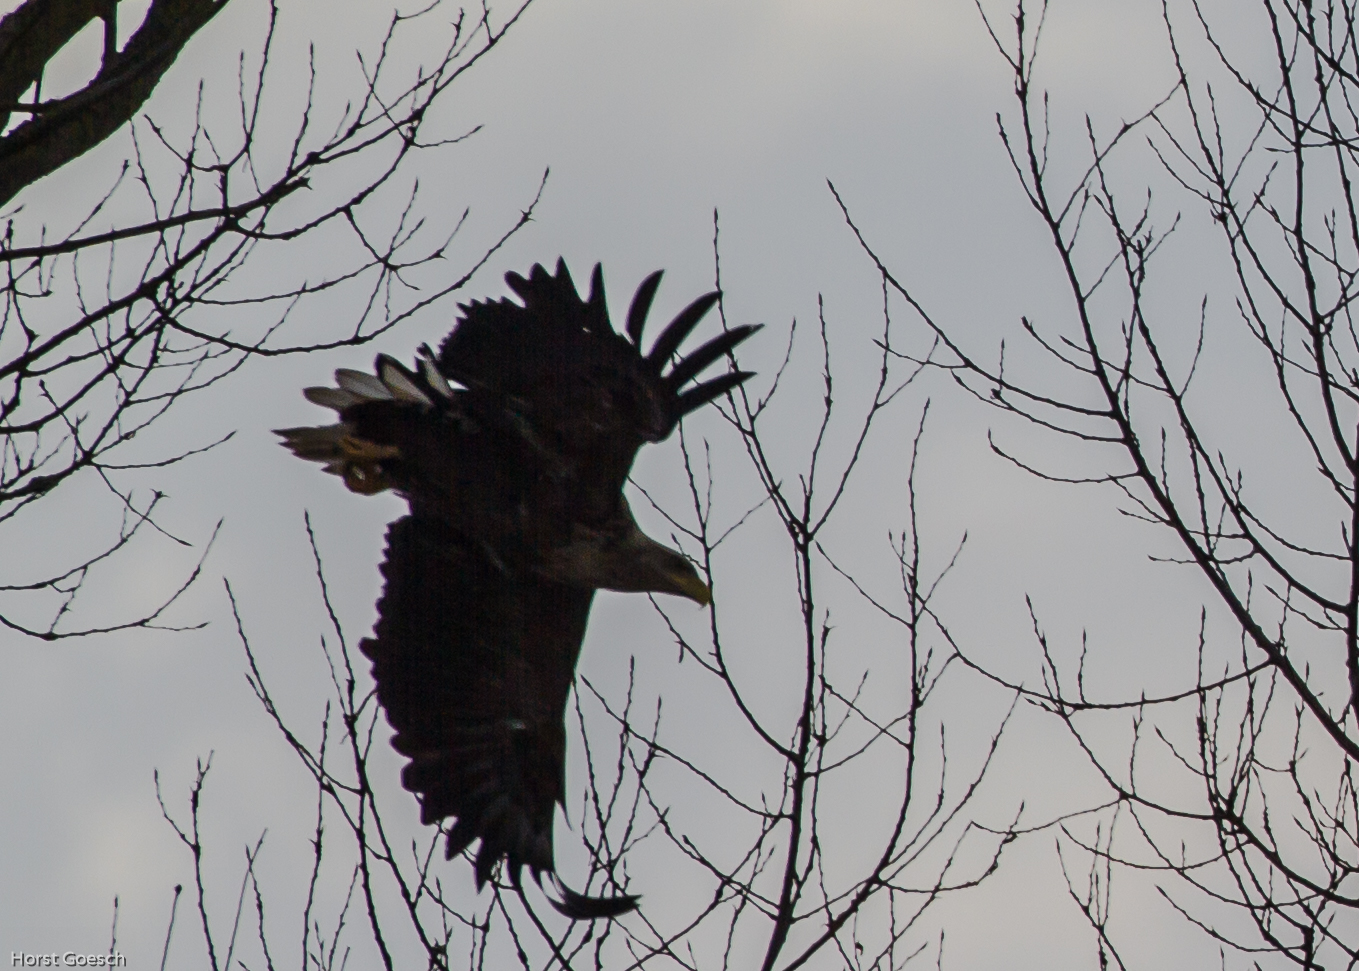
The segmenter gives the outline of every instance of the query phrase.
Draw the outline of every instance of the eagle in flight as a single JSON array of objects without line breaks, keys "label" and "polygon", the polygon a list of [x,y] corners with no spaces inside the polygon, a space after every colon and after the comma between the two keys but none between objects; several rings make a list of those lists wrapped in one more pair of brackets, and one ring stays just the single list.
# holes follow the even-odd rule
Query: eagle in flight
[{"label": "eagle in flight", "polygon": [[308,400],[339,412],[338,424],[279,430],[285,446],[342,478],[349,489],[365,495],[391,489],[408,500],[410,513],[389,525],[375,635],[362,640],[398,752],[410,759],[401,781],[419,799],[423,824],[456,818],[445,839],[448,859],[480,840],[474,866],[479,890],[502,858],[516,889],[526,864],[537,883],[547,872],[560,898],[552,906],[572,919],[612,917],[635,908],[636,896],[588,897],[568,889],[555,874],[552,843],[555,806],[564,803],[565,713],[595,589],[675,594],[707,605],[711,592],[685,557],[641,533],[622,491],[640,445],[665,439],[683,416],[744,382],[752,373],[738,370],[685,387],[757,329],[756,324],[731,328],[681,358],[677,350],[720,296],[709,292],[679,312],[643,354],[641,334],[663,273],[648,276],[636,291],[621,335],[609,322],[600,265],[594,268],[588,299],[582,301],[562,260],[553,274],[536,264],[527,278],[511,272],[504,278],[523,304],[506,299],[460,305],[461,315],[436,355],[425,345],[413,370],[379,354],[374,374],[338,369],[335,387],[307,388]]}]

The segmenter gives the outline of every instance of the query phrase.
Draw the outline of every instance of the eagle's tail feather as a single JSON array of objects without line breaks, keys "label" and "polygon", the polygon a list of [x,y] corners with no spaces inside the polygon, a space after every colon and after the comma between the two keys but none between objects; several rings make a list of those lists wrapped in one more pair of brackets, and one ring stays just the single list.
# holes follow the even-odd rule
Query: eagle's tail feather
[{"label": "eagle's tail feather", "polygon": [[[566,886],[551,867],[528,863],[529,869],[535,882],[542,888],[542,875],[546,873],[557,898],[548,893],[549,903],[561,914],[573,920],[611,919],[636,909],[641,896],[625,894],[594,897],[579,893]],[[483,839],[474,861],[476,883],[479,890],[490,880],[496,863],[505,858],[505,873],[515,890],[522,890],[522,871],[525,861],[521,852],[507,851],[499,840]],[[478,837],[477,827],[464,824],[464,816],[449,830],[446,839],[446,859],[461,853]],[[518,834],[521,847],[531,836],[526,831]],[[550,848],[546,858],[550,861]]]},{"label": "eagle's tail feather", "polygon": [[[555,873],[548,873],[560,900],[556,900],[549,896],[548,900],[557,911],[572,920],[613,919],[638,908],[640,895],[622,894],[610,897],[592,897],[575,892],[565,885]],[[535,880],[539,876],[535,873]]]},{"label": "eagle's tail feather", "polygon": [[275,430],[275,434],[279,435],[283,440],[282,444],[299,457],[311,461],[332,462],[341,458],[340,443],[348,432],[343,423],[326,426],[308,426]]},{"label": "eagle's tail feather", "polygon": [[393,487],[388,461],[403,457],[399,447],[374,435],[371,420],[361,434],[356,423],[357,405],[381,409],[367,414],[390,417],[448,407],[454,391],[428,359],[422,357],[417,371],[411,371],[386,355],[378,355],[374,374],[344,368],[335,370],[336,387],[307,387],[303,394],[309,401],[340,413],[342,420],[338,425],[276,429],[286,447],[303,459],[322,463],[326,472],[341,476],[352,491],[368,495]]}]

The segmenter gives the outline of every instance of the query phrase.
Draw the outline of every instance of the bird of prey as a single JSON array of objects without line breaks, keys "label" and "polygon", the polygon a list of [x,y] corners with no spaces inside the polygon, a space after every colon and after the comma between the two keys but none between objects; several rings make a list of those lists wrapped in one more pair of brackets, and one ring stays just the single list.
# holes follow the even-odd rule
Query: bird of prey
[{"label": "bird of prey", "polygon": [[595,589],[675,594],[707,605],[711,591],[684,557],[640,532],[622,492],[639,447],[665,439],[684,415],[741,384],[751,373],[738,370],[690,386],[700,373],[729,353],[758,327],[733,327],[682,357],[677,350],[718,298],[717,292],[700,297],[679,313],[643,353],[643,327],[662,274],[648,276],[635,293],[622,334],[608,320],[601,267],[595,266],[588,298],[582,302],[563,261],[552,275],[539,264],[525,277],[510,272],[504,279],[523,304],[507,299],[462,304],[460,317],[436,354],[424,345],[414,369],[380,354],[373,374],[340,369],[334,387],[305,389],[308,400],[339,412],[338,424],[280,430],[284,444],[301,458],[319,461],[361,495],[392,489],[408,501],[410,512],[389,526],[376,628],[359,646],[372,661],[377,695],[394,730],[393,747],[411,760],[402,773],[403,786],[417,795],[424,824],[455,818],[445,840],[448,859],[481,840],[473,863],[479,890],[502,858],[516,889],[526,864],[537,883],[547,873],[560,897],[552,906],[573,919],[612,917],[636,907],[635,896],[588,897],[567,888],[555,874],[552,841],[555,806],[564,803],[565,711]]}]

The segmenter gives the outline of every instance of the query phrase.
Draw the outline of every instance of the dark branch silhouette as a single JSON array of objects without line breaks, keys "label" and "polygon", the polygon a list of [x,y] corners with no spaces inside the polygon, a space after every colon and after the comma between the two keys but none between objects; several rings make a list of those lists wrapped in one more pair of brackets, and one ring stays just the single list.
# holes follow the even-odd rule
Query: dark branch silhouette
[{"label": "dark branch silhouette", "polygon": [[[177,450],[155,448],[166,414],[183,399],[232,376],[252,358],[362,345],[458,290],[531,217],[542,190],[493,238],[451,269],[446,250],[464,227],[467,212],[427,218],[415,216],[419,188],[411,165],[417,157],[452,152],[469,133],[429,131],[429,112],[522,16],[526,2],[497,24],[489,8],[440,23],[437,8],[393,16],[374,53],[361,52],[356,95],[330,130],[319,126],[318,85],[338,83],[311,73],[307,97],[288,129],[273,112],[278,6],[267,7],[262,46],[254,60],[242,56],[225,125],[205,82],[192,118],[168,121],[135,114],[180,49],[225,1],[157,0],[122,51],[114,50],[116,4],[29,0],[0,24],[0,103],[32,117],[0,134],[0,197],[7,198],[45,173],[67,164],[114,130],[126,130],[129,156],[117,173],[90,173],[104,191],[87,213],[55,233],[19,194],[0,228],[0,527],[44,515],[40,503],[75,476],[96,477],[106,491],[110,518],[124,525],[51,577],[0,577],[0,626],[50,639],[155,624],[178,595],[171,590],[158,608],[138,617],[85,620],[71,609],[77,591],[122,548],[142,536],[188,546],[157,524],[159,493],[134,493],[131,482],[225,442],[230,434]],[[93,17],[104,18],[106,42],[98,76],[81,92],[48,103],[40,99],[42,67]],[[429,64],[407,63],[404,44],[441,36],[442,52]],[[304,256],[322,244],[330,255],[318,273]],[[245,269],[271,263],[267,285]],[[33,103],[16,100],[32,87]]]},{"label": "dark branch silhouette", "polygon": [[[1165,97],[1105,135],[1087,118],[1085,159],[1067,182],[1053,174],[1050,101],[1034,80],[1047,9],[1020,1],[1008,32],[982,10],[983,22],[1014,78],[1015,117],[997,117],[1002,145],[1060,267],[1071,314],[1049,325],[1022,320],[1022,334],[1056,370],[1023,369],[971,346],[963,328],[924,306],[903,274],[885,264],[855,222],[852,205],[831,187],[851,229],[888,286],[945,349],[930,364],[948,370],[965,391],[1008,415],[1065,439],[1103,471],[1075,477],[1030,461],[993,436],[995,453],[1045,481],[1112,488],[1124,514],[1157,527],[1176,542],[1171,568],[1196,570],[1210,599],[1182,647],[1198,676],[1177,691],[1095,699],[1086,690],[1086,665],[1098,662],[1099,646],[1082,644],[1077,670],[1059,661],[1032,605],[1033,633],[1041,653],[1041,684],[1028,688],[988,674],[1063,721],[1109,789],[1110,801],[1053,822],[1071,895],[1096,932],[1101,963],[1123,967],[1109,885],[1116,872],[1155,873],[1164,898],[1206,936],[1260,966],[1266,954],[1302,968],[1353,966],[1359,959],[1359,806],[1353,777],[1359,758],[1359,336],[1352,309],[1359,285],[1359,114],[1358,10],[1351,1],[1261,0],[1267,68],[1228,47],[1200,7],[1162,6],[1175,75]],[[1180,213],[1164,214],[1151,188],[1129,185],[1128,164],[1143,145],[1147,184],[1164,175],[1205,227],[1216,226],[1236,291],[1180,310],[1157,292],[1158,274],[1183,227]],[[1291,439],[1223,435],[1232,419],[1212,397],[1236,383],[1236,391],[1271,404]],[[1207,344],[1209,320],[1221,315],[1237,325],[1241,346],[1263,352],[1274,386],[1241,386],[1242,362]],[[1246,469],[1288,462],[1288,495]],[[1106,728],[1119,716],[1131,731],[1131,745],[1110,747]],[[1194,790],[1148,783],[1162,772],[1178,772]],[[1226,637],[1209,622],[1210,610],[1224,609],[1234,628]],[[1223,913],[1247,916],[1255,933],[1222,927]],[[1213,391],[1199,390],[1211,371]]]},{"label": "dark branch silhouette", "polygon": [[[226,5],[227,0],[153,0],[141,25],[120,50],[116,47],[118,0],[28,0],[0,21],[0,132],[0,205],[4,205],[25,187],[74,160],[124,126],[143,105],[186,44]],[[41,99],[43,76],[48,64],[66,44],[95,19],[103,20],[103,51],[98,73],[82,89],[67,96],[45,101]],[[15,114],[30,116],[11,128]],[[21,102],[22,95],[31,89],[32,101]]]}]

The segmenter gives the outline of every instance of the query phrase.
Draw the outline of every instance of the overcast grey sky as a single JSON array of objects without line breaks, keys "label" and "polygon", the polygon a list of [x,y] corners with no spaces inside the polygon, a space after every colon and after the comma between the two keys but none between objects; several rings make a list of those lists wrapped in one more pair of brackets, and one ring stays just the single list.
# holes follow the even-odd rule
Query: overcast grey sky
[{"label": "overcast grey sky", "polygon": [[[601,261],[616,319],[645,273],[667,269],[654,316],[670,315],[713,284],[712,210],[719,210],[728,320],[768,324],[742,358],[765,378],[777,366],[790,321],[811,325],[822,294],[847,405],[863,399],[879,325],[880,284],[846,228],[826,184],[831,179],[882,256],[975,348],[994,347],[1022,315],[1058,317],[1067,310],[1055,267],[996,138],[995,112],[1011,112],[1011,81],[970,0],[541,0],[444,105],[440,131],[485,127],[422,177],[421,206],[448,224],[466,206],[471,216],[447,262],[451,273],[514,220],[552,169],[537,215],[474,279],[458,299],[505,296],[502,274],[564,256],[580,284]],[[205,456],[135,481],[167,493],[166,527],[199,545],[226,519],[199,586],[173,614],[178,622],[210,621],[202,632],[108,637],[48,646],[1,635],[0,953],[105,948],[113,897],[120,897],[120,944],[135,969],[156,966],[174,884],[190,882],[190,857],[158,814],[151,775],[158,768],[169,804],[182,811],[196,759],[214,753],[204,813],[220,923],[234,906],[244,847],[269,830],[260,869],[285,924],[303,891],[313,796],[307,777],[251,697],[221,578],[229,578],[266,674],[297,725],[316,725],[327,687],[318,641],[325,629],[302,521],[310,510],[349,637],[363,637],[373,620],[384,524],[401,512],[396,498],[359,498],[278,447],[268,430],[326,419],[299,394],[338,367],[366,367],[378,349],[403,358],[447,332],[455,308],[449,299],[365,349],[255,363],[165,419],[162,442],[194,445],[235,428],[235,439]],[[926,396],[934,398],[919,477],[927,556],[942,565],[965,531],[969,544],[939,603],[956,636],[976,657],[1019,680],[1039,671],[1023,597],[1031,595],[1055,641],[1069,654],[1089,630],[1095,685],[1163,689],[1187,676],[1200,596],[1176,569],[1146,562],[1162,540],[1116,514],[1113,495],[1037,484],[986,451],[988,427],[1055,463],[1085,461],[979,407],[934,377],[904,396],[872,444],[876,450],[829,545],[888,597],[893,581],[886,531],[901,529],[904,452]],[[1045,41],[1043,83],[1052,90],[1057,148],[1079,147],[1084,113],[1107,131],[1164,95],[1171,82],[1157,2],[1055,0]],[[1093,968],[1095,943],[1062,885],[1050,833],[1014,845],[994,879],[937,912],[949,933],[944,968]],[[1093,799],[1089,773],[1057,724],[1021,709],[978,817],[1001,825],[1023,800],[1034,823]],[[779,667],[791,579],[776,531],[758,527],[719,564],[717,582],[750,676]],[[357,91],[355,48],[371,51],[389,8],[350,0],[287,2],[275,60],[281,77],[299,73],[309,40],[317,45],[323,111]],[[264,13],[260,0],[235,0],[183,53],[147,110],[170,128],[184,120],[200,76],[213,97],[232,94],[236,53],[256,56]],[[605,595],[596,605],[584,667],[606,681],[635,652],[653,693],[673,677],[674,649],[645,604]],[[1216,955],[1144,882],[1128,879],[1116,898],[1132,954],[1150,967],[1201,968]],[[93,482],[66,486],[6,537],[5,580],[22,579],[17,549],[46,564],[100,530]],[[84,616],[126,616],[175,584],[197,552],[139,543],[81,599]],[[26,211],[55,225],[129,150],[123,135],[22,195]],[[966,760],[988,736],[1009,698],[965,675],[952,684],[946,721]],[[844,589],[830,594],[850,668],[890,669],[894,644]],[[686,696],[669,711],[669,729],[711,754],[722,751],[721,714]],[[779,416],[777,448],[793,461],[820,398],[812,369]],[[663,495],[676,468],[673,441],[650,450],[637,474]],[[171,967],[196,967],[198,934],[183,906]],[[740,462],[711,415],[694,424]],[[405,796],[396,791],[396,759],[379,761],[395,808]],[[664,876],[636,871],[639,891],[660,896]],[[446,884],[472,880],[464,862],[442,870]],[[1193,309],[1205,285],[1176,281]],[[1009,7],[987,6],[1003,25]]]}]

